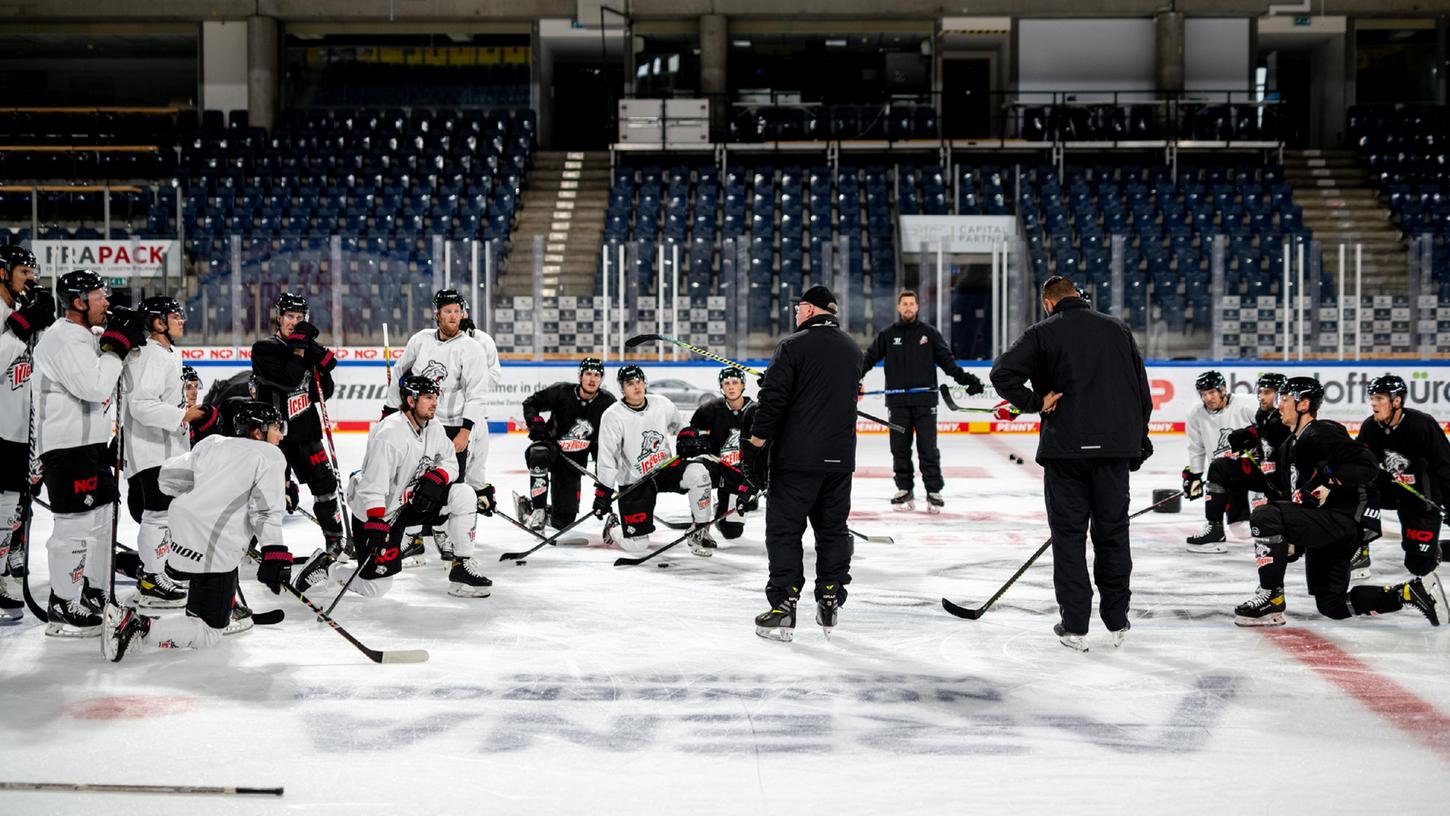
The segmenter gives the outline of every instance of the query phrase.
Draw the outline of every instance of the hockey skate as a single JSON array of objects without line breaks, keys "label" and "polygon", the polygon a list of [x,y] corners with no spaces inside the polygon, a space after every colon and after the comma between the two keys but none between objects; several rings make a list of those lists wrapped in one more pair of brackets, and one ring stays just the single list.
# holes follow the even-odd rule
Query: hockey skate
[{"label": "hockey skate", "polygon": [[816,604],[816,623],[821,626],[826,637],[829,638],[833,629],[837,625],[840,607],[837,596],[834,590],[834,585],[828,585]]},{"label": "hockey skate", "polygon": [[327,580],[330,568],[336,562],[336,558],[324,547],[316,550],[303,564],[301,569],[297,571],[294,585],[299,593],[305,593],[312,587],[321,584]]},{"label": "hockey skate", "polygon": [[1439,626],[1445,610],[1443,603],[1444,591],[1435,573],[1431,572],[1425,576],[1413,579],[1400,587],[1400,597],[1405,605],[1412,606],[1421,612],[1433,626]]},{"label": "hockey skate", "polygon": [[1199,533],[1186,538],[1186,551],[1196,553],[1224,553],[1228,552],[1224,527],[1221,522],[1206,522],[1205,526]]},{"label": "hockey skate", "polygon": [[1260,587],[1254,597],[1235,608],[1235,624],[1242,627],[1259,626],[1279,626],[1287,624],[1284,614],[1286,606],[1283,588],[1267,589]]},{"label": "hockey skate", "polygon": [[898,512],[905,512],[914,511],[915,507],[913,492],[909,490],[898,490],[891,499],[891,503],[892,509]]},{"label": "hockey skate", "polygon": [[927,492],[927,512],[930,514],[940,514],[944,506],[944,499],[940,493]]},{"label": "hockey skate", "polygon": [[1131,622],[1126,622],[1123,628],[1111,632],[1112,642],[1115,648],[1121,647],[1125,639],[1127,634],[1131,628]]},{"label": "hockey skate", "polygon": [[1080,653],[1085,653],[1089,651],[1085,635],[1074,634],[1068,631],[1061,623],[1054,624],[1053,631],[1058,638],[1061,644]]},{"label": "hockey skate", "polygon": [[49,621],[46,626],[45,635],[53,637],[94,637],[101,635],[102,617],[87,606],[80,596],[69,601],[60,598],[52,592],[49,599],[48,612]]},{"label": "hockey skate", "polygon": [[453,545],[446,531],[442,530],[434,530],[433,538],[433,542],[439,553],[440,558],[446,563],[449,564],[456,559]]},{"label": "hockey skate", "polygon": [[[416,568],[427,564],[426,549],[422,538],[428,531],[421,530],[409,537],[400,554],[402,559],[401,566],[405,569]],[[435,532],[435,543],[437,541]]]},{"label": "hockey skate", "polygon": [[792,641],[796,619],[796,611],[797,603],[795,599],[789,599],[782,604],[760,615],[755,618],[756,633],[759,637],[787,642]]},{"label": "hockey skate", "polygon": [[25,604],[23,600],[23,591],[18,585],[19,579],[8,576],[0,576],[0,624],[20,620],[24,614]]},{"label": "hockey skate", "polygon": [[1368,580],[1371,576],[1371,559],[1368,545],[1362,545],[1355,553],[1350,562],[1350,579],[1354,581]]},{"label": "hockey skate", "polygon": [[104,616],[101,644],[103,655],[112,662],[120,662],[126,653],[131,642],[138,637],[143,637],[150,631],[151,619],[141,615],[136,607],[132,606],[123,607],[115,604],[108,604]]},{"label": "hockey skate", "polygon": [[255,625],[251,609],[234,598],[230,621],[222,631],[222,636],[230,636],[243,633],[252,630]]},{"label": "hockey skate", "polygon": [[515,501],[516,517],[529,529],[535,532],[543,532],[547,521],[547,509],[542,507],[535,509],[528,498],[515,493],[514,497]]},{"label": "hockey skate", "polygon": [[491,593],[492,582],[482,573],[482,563],[472,557],[465,559],[454,559],[449,575],[450,586],[448,592],[450,596],[479,598],[488,597]]},{"label": "hockey skate", "polygon": [[607,546],[623,549],[621,543],[615,535],[615,531],[619,526],[620,522],[616,514],[611,513],[606,517],[602,535],[603,543]]},{"label": "hockey skate", "polygon": [[687,541],[692,554],[702,557],[711,557],[716,546],[709,534],[708,526],[691,531]]},{"label": "hockey skate", "polygon": [[137,580],[138,596],[138,606],[150,608],[179,608],[186,604],[186,589],[172,579],[163,571],[159,573],[141,573]]}]

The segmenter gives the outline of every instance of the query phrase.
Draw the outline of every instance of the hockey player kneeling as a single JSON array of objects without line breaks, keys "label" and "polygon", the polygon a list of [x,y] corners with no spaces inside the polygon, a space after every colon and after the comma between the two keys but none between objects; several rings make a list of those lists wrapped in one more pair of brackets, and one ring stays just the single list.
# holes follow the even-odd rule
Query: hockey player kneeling
[{"label": "hockey player kneeling", "polygon": [[[483,574],[481,562],[474,557],[476,516],[481,512],[490,516],[493,509],[493,486],[486,485],[478,491],[459,480],[459,463],[453,443],[435,416],[440,388],[430,377],[409,374],[399,380],[400,409],[379,422],[369,436],[362,467],[351,479],[348,491],[349,507],[364,516],[352,520],[360,572],[347,590],[368,598],[385,595],[402,566],[401,543],[408,526],[443,526],[452,545],[448,594],[460,597],[488,597],[493,583]],[[315,552],[301,572],[298,583],[303,590],[326,579],[335,560],[325,547]],[[348,575],[331,576],[344,584]]]},{"label": "hockey player kneeling", "polygon": [[101,643],[104,656],[118,663],[134,641],[165,649],[212,647],[224,636],[252,628],[250,617],[233,612],[241,558],[254,538],[262,551],[257,578],[276,594],[290,577],[291,555],[282,541],[281,521],[284,511],[285,458],[279,447],[287,428],[279,411],[268,403],[250,402],[240,408],[233,421],[237,437],[210,436],[187,453],[166,460],[156,478],[160,491],[174,497],[168,510],[171,541],[164,568],[171,579],[189,582],[185,616],[144,617],[135,606],[106,605]]}]

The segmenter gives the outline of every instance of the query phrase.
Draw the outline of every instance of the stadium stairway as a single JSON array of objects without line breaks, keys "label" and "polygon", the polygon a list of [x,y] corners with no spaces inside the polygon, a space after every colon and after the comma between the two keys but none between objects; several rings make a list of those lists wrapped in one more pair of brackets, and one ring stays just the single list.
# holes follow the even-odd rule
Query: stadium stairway
[{"label": "stadium stairway", "polygon": [[1346,251],[1347,286],[1353,287],[1353,243],[1363,244],[1364,290],[1370,292],[1383,285],[1402,290],[1408,279],[1407,252],[1399,230],[1390,220],[1390,212],[1380,201],[1369,177],[1352,150],[1299,150],[1284,152],[1284,177],[1294,188],[1297,202],[1302,207],[1304,225],[1311,229],[1315,240],[1321,242],[1325,273],[1337,276],[1338,244],[1343,243],[1351,245]]},{"label": "stadium stairway", "polygon": [[609,155],[604,152],[539,152],[526,180],[516,224],[510,241],[511,251],[500,273],[499,290],[503,295],[527,295],[532,293],[533,246],[536,237],[542,237],[544,247],[543,274],[545,295],[588,296],[594,294],[610,181]]}]

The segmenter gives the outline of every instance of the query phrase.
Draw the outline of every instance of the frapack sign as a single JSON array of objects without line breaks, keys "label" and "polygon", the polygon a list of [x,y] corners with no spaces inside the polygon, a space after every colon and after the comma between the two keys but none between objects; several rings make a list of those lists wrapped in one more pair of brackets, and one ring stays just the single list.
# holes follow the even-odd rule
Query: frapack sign
[{"label": "frapack sign", "polygon": [[[1147,370],[1152,411],[1150,430],[1155,433],[1183,432],[1189,410],[1200,401],[1193,385],[1199,374],[1212,368],[1224,374],[1234,399],[1257,400],[1253,387],[1260,373],[1274,371],[1290,376],[1316,376],[1325,384],[1326,396],[1322,417],[1343,421],[1353,429],[1370,413],[1365,387],[1372,378],[1387,373],[1399,374],[1409,383],[1411,403],[1442,420],[1450,419],[1450,363],[1418,365],[1391,363],[1322,364],[1238,363],[1218,365],[1149,364]],[[345,430],[363,430],[378,419],[387,394],[387,375],[380,347],[346,347],[335,350],[340,364],[334,371],[335,394],[328,404],[328,414]],[[486,403],[491,432],[526,429],[521,405],[527,396],[555,382],[577,382],[577,362],[562,361],[541,363],[504,361],[502,381],[491,389]],[[718,395],[718,365],[711,363],[664,363],[640,360],[648,378],[650,392],[668,397],[688,419],[700,405]],[[196,367],[204,380],[203,392],[214,381],[250,368],[249,350],[226,347],[181,347],[182,360]],[[954,413],[942,405],[938,412],[938,428],[945,433],[1035,433],[1039,428],[1037,415],[1024,414],[1011,422],[994,422],[988,413]],[[986,384],[986,394],[957,399],[963,407],[992,408],[1000,401],[989,383],[990,364],[973,360],[962,364]],[[880,395],[860,400],[859,410],[884,418],[889,413]],[[884,370],[878,365],[862,381],[867,391],[884,388]],[[606,363],[605,389],[613,391],[617,364]],[[864,432],[882,432],[882,426],[863,420],[857,426]],[[745,392],[754,398],[759,389],[752,376]],[[401,356],[402,349],[394,348],[394,360]],[[767,361],[750,361],[758,369]]]},{"label": "frapack sign", "polygon": [[176,257],[176,240],[94,240],[34,241],[32,247],[42,276],[57,276],[78,269],[90,269],[105,278],[144,278],[175,274],[179,271],[173,264]]}]

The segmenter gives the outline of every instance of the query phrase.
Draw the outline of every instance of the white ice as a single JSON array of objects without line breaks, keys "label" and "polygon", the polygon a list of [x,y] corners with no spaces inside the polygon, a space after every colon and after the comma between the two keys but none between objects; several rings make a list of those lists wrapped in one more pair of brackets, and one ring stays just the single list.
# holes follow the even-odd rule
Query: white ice
[{"label": "white ice", "polygon": [[[1134,521],[1133,630],[1118,650],[1095,619],[1087,655],[1059,646],[1048,554],[979,621],[958,620],[941,610],[943,595],[970,606],[983,602],[1046,538],[1034,436],[944,436],[947,510],[939,516],[890,512],[891,470],[886,436],[862,436],[851,524],[860,531],[894,536],[895,544],[857,544],[849,601],[831,640],[816,627],[807,602],[794,644],[765,641],[754,635],[752,617],[764,609],[763,516],[707,560],[677,547],[660,567],[616,568],[590,520],[590,546],[545,548],[520,565],[493,563],[491,599],[449,598],[440,562],[404,572],[386,599],[343,599],[335,618],[373,648],[430,650],[424,665],[375,666],[291,598],[271,596],[244,566],[243,588],[254,609],[283,608],[288,620],[232,639],[207,652],[135,653],[118,665],[103,661],[97,641],[47,639],[33,618],[0,629],[0,780],[286,787],[283,799],[0,792],[0,813],[338,813],[342,814],[787,813],[1426,813],[1442,809],[1450,788],[1450,625],[1434,629],[1416,612],[1339,622],[1320,617],[1305,592],[1302,562],[1289,568],[1289,627],[1272,633],[1234,627],[1230,610],[1257,586],[1250,543],[1238,542],[1224,555],[1186,554],[1182,538],[1202,526],[1201,503]],[[1153,488],[1177,488],[1184,438],[1163,435],[1156,456],[1133,478],[1132,507],[1146,507]],[[488,466],[502,496],[525,488],[522,436],[494,437]],[[530,537],[495,518],[479,527],[485,559],[532,544]],[[1397,526],[1390,523],[1373,556],[1378,583],[1403,580]],[[321,541],[316,527],[294,515],[284,527],[293,553],[306,554]],[[35,519],[35,593],[45,598],[43,547],[52,523],[43,510]],[[345,469],[359,463],[365,437],[338,437]],[[666,516],[686,516],[683,496],[661,501]],[[136,525],[123,516],[119,539],[133,543]]]}]

